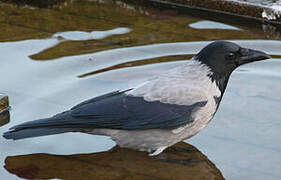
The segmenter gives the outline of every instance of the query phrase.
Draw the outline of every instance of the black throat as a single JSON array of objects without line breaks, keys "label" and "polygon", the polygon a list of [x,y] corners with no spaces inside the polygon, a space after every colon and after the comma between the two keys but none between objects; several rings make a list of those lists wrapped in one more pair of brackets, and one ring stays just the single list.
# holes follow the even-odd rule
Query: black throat
[{"label": "black throat", "polygon": [[221,93],[221,96],[219,97],[213,97],[216,99],[216,103],[219,105],[224,93],[227,86],[227,85],[230,75],[224,76],[220,75],[216,73],[211,74],[207,75],[211,78],[212,82],[215,82]]}]

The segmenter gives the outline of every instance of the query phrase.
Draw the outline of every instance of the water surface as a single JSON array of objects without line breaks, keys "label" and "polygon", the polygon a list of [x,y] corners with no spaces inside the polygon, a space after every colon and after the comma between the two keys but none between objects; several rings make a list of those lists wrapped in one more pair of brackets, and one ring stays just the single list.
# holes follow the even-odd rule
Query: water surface
[{"label": "water surface", "polygon": [[[1,79],[1,93],[8,94],[12,108],[10,122],[4,126],[0,127],[0,134],[8,130],[11,126],[31,120],[47,117],[68,109],[83,100],[115,90],[133,87],[141,83],[152,76],[162,73],[171,68],[182,64],[213,40],[230,40],[246,47],[262,50],[274,56],[272,59],[243,66],[238,69],[233,73],[221,105],[216,115],[209,125],[200,133],[187,141],[195,146],[213,161],[220,170],[226,179],[279,179],[281,175],[281,124],[279,115],[281,103],[281,42],[277,34],[259,29],[226,23],[223,29],[218,29],[216,24],[207,19],[180,14],[174,11],[168,11],[136,7],[121,3],[117,6],[94,2],[83,1],[52,9],[43,9],[42,13],[48,14],[45,20],[40,16],[27,22],[8,18],[3,25],[9,26],[9,30],[5,29],[0,30],[1,34],[0,53],[2,55],[0,75]],[[77,133],[69,133],[59,135],[42,137],[17,141],[8,141],[0,136],[0,179],[20,179],[4,169],[5,159],[9,156],[23,155],[37,153],[45,153],[62,155],[101,152],[112,148],[116,144],[107,137],[89,135]],[[40,10],[26,8],[18,11],[23,17],[30,17]],[[92,38],[91,33],[99,32],[98,38]],[[78,15],[79,9],[86,9]],[[201,29],[202,25],[209,29]],[[197,23],[195,27],[190,24]],[[19,28],[24,31],[19,32]]]}]

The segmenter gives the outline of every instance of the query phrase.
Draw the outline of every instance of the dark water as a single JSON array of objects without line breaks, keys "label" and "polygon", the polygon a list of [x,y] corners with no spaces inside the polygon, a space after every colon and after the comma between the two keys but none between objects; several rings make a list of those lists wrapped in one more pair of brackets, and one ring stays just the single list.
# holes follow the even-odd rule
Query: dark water
[{"label": "dark water", "polygon": [[[45,17],[35,16],[37,9],[12,7],[4,13],[17,12],[23,18],[37,17],[29,20],[7,18],[2,24],[4,28],[0,39],[1,69],[0,74],[1,92],[9,95],[11,107],[11,122],[0,128],[0,134],[7,131],[9,127],[27,121],[50,116],[59,112],[63,111],[84,100],[110,91],[132,87],[144,81],[148,78],[180,65],[212,40],[222,39],[234,41],[242,46],[265,51],[274,57],[269,60],[247,65],[240,68],[234,72],[231,78],[222,103],[214,119],[204,130],[186,142],[195,146],[207,156],[219,168],[226,179],[279,179],[281,175],[281,123],[280,119],[281,95],[281,43],[278,32],[266,31],[261,27],[260,29],[223,23],[180,14],[173,11],[161,11],[154,9],[145,9],[121,3],[117,5],[84,1],[67,4],[53,9],[41,10],[42,14],[47,13]],[[19,179],[4,169],[5,159],[10,156],[40,153],[60,154],[60,155],[98,152],[108,150],[116,144],[107,137],[69,133],[65,134],[15,141],[8,141],[0,136],[0,179]]]}]

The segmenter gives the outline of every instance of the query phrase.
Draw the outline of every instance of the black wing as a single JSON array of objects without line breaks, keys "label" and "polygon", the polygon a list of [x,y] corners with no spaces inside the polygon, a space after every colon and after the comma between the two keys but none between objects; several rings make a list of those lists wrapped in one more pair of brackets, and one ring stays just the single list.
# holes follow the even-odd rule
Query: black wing
[{"label": "black wing", "polygon": [[199,108],[206,105],[207,101],[198,102],[192,105],[179,105],[163,103],[159,102],[160,101],[149,102],[140,97],[135,97],[125,94],[126,91],[118,91],[106,94],[81,103],[74,107],[70,110],[56,115],[50,118],[39,120],[29,122],[13,127],[14,130],[36,127],[52,127],[86,129],[106,128],[111,129],[135,130],[156,129],[173,129],[189,123],[194,122],[191,114]]}]

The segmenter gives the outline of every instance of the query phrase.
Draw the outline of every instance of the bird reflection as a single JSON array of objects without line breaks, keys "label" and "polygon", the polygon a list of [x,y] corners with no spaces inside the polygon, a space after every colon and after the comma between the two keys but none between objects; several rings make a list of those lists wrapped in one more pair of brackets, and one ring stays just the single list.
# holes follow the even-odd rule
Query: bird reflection
[{"label": "bird reflection", "polygon": [[161,155],[153,157],[147,156],[147,153],[132,150],[116,146],[109,151],[89,154],[60,155],[42,154],[35,154],[15,156],[10,156],[5,159],[5,169],[12,174],[14,174],[21,178],[28,179],[55,179],[53,178],[72,180],[81,179],[85,180],[100,179],[102,180],[107,179],[154,179],[206,179],[223,179],[221,172],[217,168],[209,159],[193,146],[183,142],[181,142],[165,150]]}]

